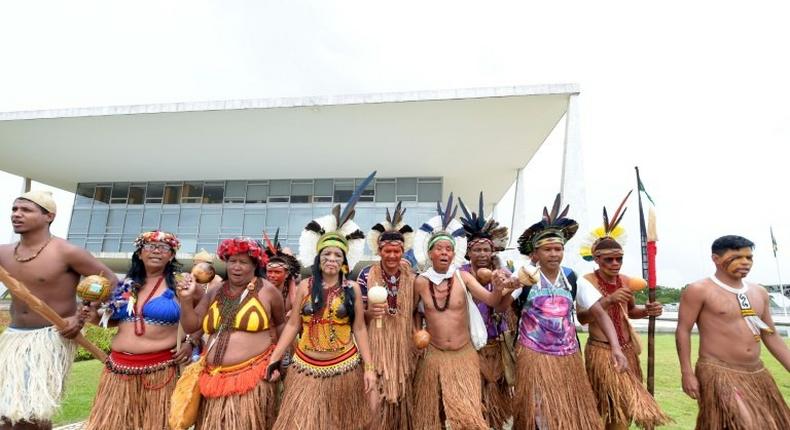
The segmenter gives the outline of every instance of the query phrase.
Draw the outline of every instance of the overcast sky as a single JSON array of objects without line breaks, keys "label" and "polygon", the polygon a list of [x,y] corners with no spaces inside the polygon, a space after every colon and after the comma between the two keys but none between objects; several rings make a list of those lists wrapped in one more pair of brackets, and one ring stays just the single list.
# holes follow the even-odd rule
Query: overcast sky
[{"label": "overcast sky", "polygon": [[[743,234],[757,243],[753,281],[777,284],[777,268],[770,249],[769,224],[775,228],[785,282],[790,281],[790,228],[786,174],[790,124],[787,42],[790,38],[786,7],[759,2],[740,3],[731,7],[718,2],[662,2],[647,6],[633,2],[553,2],[549,5],[525,5],[520,2],[390,2],[388,7],[374,2],[265,2],[137,1],[118,8],[105,1],[63,2],[29,2],[0,4],[0,111],[191,101],[321,95],[554,83],[578,83],[581,87],[581,130],[590,213],[597,214],[601,205],[614,206],[634,182],[633,165],[639,165],[647,188],[657,204],[659,236],[659,284],[678,285],[711,274],[710,241],[723,234]],[[636,201],[626,217],[631,239],[625,272],[637,273],[639,269]],[[3,173],[0,177],[0,211],[6,214],[21,185],[18,178]],[[66,234],[71,201],[67,193],[60,193],[55,233]],[[559,167],[558,151],[546,148],[545,162],[529,167],[534,175]],[[11,240],[10,224],[0,224],[0,240]],[[14,149],[0,140],[0,153]]]}]

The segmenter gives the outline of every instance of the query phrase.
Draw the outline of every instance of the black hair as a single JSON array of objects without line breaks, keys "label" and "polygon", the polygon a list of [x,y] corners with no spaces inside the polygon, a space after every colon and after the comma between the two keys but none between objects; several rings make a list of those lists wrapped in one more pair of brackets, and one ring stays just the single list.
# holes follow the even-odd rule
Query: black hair
[{"label": "black hair", "polygon": [[[322,273],[320,267],[320,253],[315,257],[312,269],[312,278],[311,299],[314,315],[322,310],[325,305],[325,298],[323,292],[323,284]],[[354,300],[355,296],[354,289],[350,287],[346,289],[344,285],[346,278],[345,273],[341,270],[339,274],[339,285],[343,286],[344,296],[344,305],[348,313],[350,324],[353,324],[355,316]],[[348,267],[348,262],[345,253],[343,253],[343,262],[341,267]]]},{"label": "black hair", "polygon": [[738,250],[744,248],[754,249],[754,243],[748,239],[741,236],[733,235],[727,235],[717,238],[712,244],[711,249],[714,254],[721,256],[729,250]]},{"label": "black hair", "polygon": [[[141,250],[138,250],[132,254],[132,259],[130,268],[126,275],[126,278],[131,279],[136,284],[140,286],[144,285],[146,278],[146,271],[143,262],[139,255]],[[181,270],[181,263],[174,258],[166,264],[163,273],[167,287],[172,290],[175,290],[176,285],[175,274]]]}]

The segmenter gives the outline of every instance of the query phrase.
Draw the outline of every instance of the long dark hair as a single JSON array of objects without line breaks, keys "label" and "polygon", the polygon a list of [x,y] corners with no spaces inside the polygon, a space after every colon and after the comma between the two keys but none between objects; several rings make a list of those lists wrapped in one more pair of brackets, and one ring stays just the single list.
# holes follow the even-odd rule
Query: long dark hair
[{"label": "long dark hair", "polygon": [[[315,257],[312,269],[312,277],[311,300],[313,308],[313,316],[324,309],[325,303],[325,298],[323,292],[323,280],[320,265],[320,253]],[[346,274],[340,269],[339,276],[339,285],[343,287],[344,295],[344,305],[348,313],[350,323],[353,324],[355,316],[355,310],[354,305],[355,293],[353,287],[345,288]],[[345,253],[343,253],[343,262],[341,267],[348,267],[348,262]]]},{"label": "long dark hair", "polygon": [[[140,286],[144,285],[146,278],[146,271],[143,263],[139,255],[141,250],[138,250],[132,254],[131,266],[125,277],[131,279],[136,284]],[[167,287],[172,290],[175,290],[176,284],[175,277],[175,273],[180,272],[181,268],[181,263],[174,258],[165,265],[163,273]]]}]

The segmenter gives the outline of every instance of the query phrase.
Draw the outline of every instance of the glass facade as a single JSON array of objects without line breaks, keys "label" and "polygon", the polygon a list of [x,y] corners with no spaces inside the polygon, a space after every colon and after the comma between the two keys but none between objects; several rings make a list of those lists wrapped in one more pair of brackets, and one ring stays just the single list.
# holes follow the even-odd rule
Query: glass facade
[{"label": "glass facade", "polygon": [[[271,237],[279,227],[281,241],[298,253],[298,238],[305,225],[313,218],[327,214],[335,203],[345,203],[363,178],[323,178],[323,179],[203,181],[120,182],[108,183],[80,183],[77,188],[68,236],[69,241],[92,252],[133,252],[133,239],[141,232],[158,229],[175,233],[182,241],[181,252],[193,253],[202,248],[214,253],[220,240],[240,235],[261,238],[264,229]],[[405,220],[415,228],[435,214],[436,202],[442,197],[442,180],[438,177],[376,178],[364,191],[356,210],[355,220],[365,232],[385,217],[385,211],[400,200],[406,208]]]}]

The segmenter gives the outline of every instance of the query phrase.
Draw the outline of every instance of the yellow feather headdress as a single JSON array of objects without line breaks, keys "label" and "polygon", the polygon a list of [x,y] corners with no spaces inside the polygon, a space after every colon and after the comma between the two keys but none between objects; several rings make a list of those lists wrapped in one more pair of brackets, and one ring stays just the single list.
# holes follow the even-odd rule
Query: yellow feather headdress
[{"label": "yellow feather headdress", "polygon": [[583,241],[580,247],[580,254],[584,260],[591,261],[595,258],[594,254],[596,246],[605,238],[611,239],[618,243],[621,247],[625,247],[627,236],[626,232],[620,223],[626,211],[625,203],[633,191],[631,189],[625,197],[610,220],[605,206],[603,209],[603,225],[598,227],[590,232]]}]

